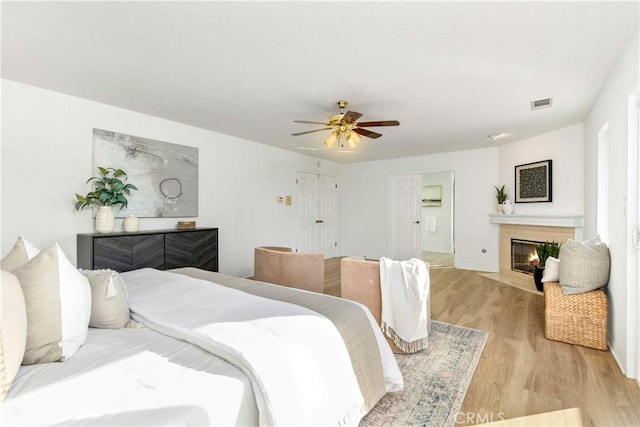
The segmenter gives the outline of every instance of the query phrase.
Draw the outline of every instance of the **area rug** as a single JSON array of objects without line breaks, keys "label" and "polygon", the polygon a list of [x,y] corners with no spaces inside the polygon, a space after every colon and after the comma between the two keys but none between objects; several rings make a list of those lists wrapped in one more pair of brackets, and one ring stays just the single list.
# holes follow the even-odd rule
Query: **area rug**
[{"label": "area rug", "polygon": [[395,355],[405,382],[404,391],[397,393],[388,393],[360,422],[360,427],[387,426],[414,426],[449,427],[455,424],[469,385],[487,340],[488,332],[481,331],[440,322],[433,321],[427,350],[409,355]]}]

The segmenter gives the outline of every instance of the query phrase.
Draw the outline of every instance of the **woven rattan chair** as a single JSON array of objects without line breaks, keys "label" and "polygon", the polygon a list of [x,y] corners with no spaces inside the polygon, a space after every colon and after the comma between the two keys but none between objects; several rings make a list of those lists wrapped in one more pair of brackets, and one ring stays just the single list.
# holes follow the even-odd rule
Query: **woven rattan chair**
[{"label": "woven rattan chair", "polygon": [[559,284],[555,282],[546,282],[544,286],[545,316],[545,335],[547,339],[603,350],[608,350],[607,335],[607,327],[608,311],[607,298],[604,292],[600,290],[596,290],[578,294],[564,295]]}]

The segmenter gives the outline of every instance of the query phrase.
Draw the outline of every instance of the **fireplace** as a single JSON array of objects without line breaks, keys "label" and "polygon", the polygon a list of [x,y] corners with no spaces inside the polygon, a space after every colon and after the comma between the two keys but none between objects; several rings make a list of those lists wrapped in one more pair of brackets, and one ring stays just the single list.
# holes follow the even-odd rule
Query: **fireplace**
[{"label": "fireplace", "polygon": [[528,274],[533,274],[534,267],[537,263],[538,258],[536,251],[536,245],[543,242],[513,238],[511,240],[511,269],[514,271],[520,272]]}]

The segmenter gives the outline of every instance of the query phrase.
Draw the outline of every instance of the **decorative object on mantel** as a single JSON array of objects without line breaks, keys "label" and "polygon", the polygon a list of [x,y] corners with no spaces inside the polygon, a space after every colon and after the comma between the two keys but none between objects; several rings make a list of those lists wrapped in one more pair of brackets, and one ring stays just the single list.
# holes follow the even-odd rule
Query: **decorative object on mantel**
[{"label": "decorative object on mantel", "polygon": [[544,272],[546,262],[549,257],[558,258],[562,244],[557,242],[550,242],[546,241],[548,242],[537,244],[536,247],[536,252],[538,259],[538,264],[534,266],[534,282],[538,291],[543,292],[543,286],[542,279]]},{"label": "decorative object on mantel", "polygon": [[509,215],[513,213],[514,209],[514,205],[512,201],[508,199],[504,201],[502,205],[503,213]]},{"label": "decorative object on mantel", "polygon": [[500,188],[499,189],[496,185],[495,187],[496,191],[496,196],[498,204],[497,206],[497,210],[500,214],[504,213],[503,208],[503,204],[507,198],[507,195],[505,189],[505,185],[504,185]]},{"label": "decorative object on mantel", "polygon": [[546,160],[537,162],[515,166],[515,203],[552,202],[552,160]]},{"label": "decorative object on mantel", "polygon": [[123,224],[123,228],[125,232],[134,233],[134,232],[138,232],[140,228],[140,225],[139,218],[132,214],[129,214],[124,220]]},{"label": "decorative object on mantel", "polygon": [[95,226],[98,233],[109,233],[113,231],[114,227],[114,213],[111,207],[119,204],[121,209],[125,209],[128,205],[128,201],[125,195],[130,195],[132,190],[137,190],[136,186],[126,182],[128,177],[126,173],[122,169],[98,167],[101,176],[94,176],[89,178],[86,183],[93,183],[94,190],[87,193],[85,197],[76,193],[76,200],[75,208],[79,211],[86,207],[95,205],[99,207],[96,216]]},{"label": "decorative object on mantel", "polygon": [[180,230],[186,230],[195,229],[196,227],[196,222],[194,221],[179,221],[177,224],[177,229]]}]

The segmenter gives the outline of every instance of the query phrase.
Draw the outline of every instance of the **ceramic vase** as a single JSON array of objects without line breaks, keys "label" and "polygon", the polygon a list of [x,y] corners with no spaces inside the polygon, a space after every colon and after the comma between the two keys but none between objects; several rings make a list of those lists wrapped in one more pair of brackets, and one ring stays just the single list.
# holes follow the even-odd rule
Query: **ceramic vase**
[{"label": "ceramic vase", "polygon": [[96,232],[101,233],[109,233],[113,232],[114,227],[115,217],[112,208],[109,206],[100,206],[98,209],[95,220],[95,226]]},{"label": "ceramic vase", "polygon": [[512,214],[514,210],[514,206],[512,201],[507,199],[503,204],[502,206],[504,214]]},{"label": "ceramic vase", "polygon": [[503,204],[498,203],[497,206],[497,210],[498,214],[502,214],[504,213],[503,210]]},{"label": "ceramic vase", "polygon": [[131,233],[138,232],[140,227],[139,220],[135,215],[131,214],[124,219],[123,226],[125,232],[129,232]]}]

